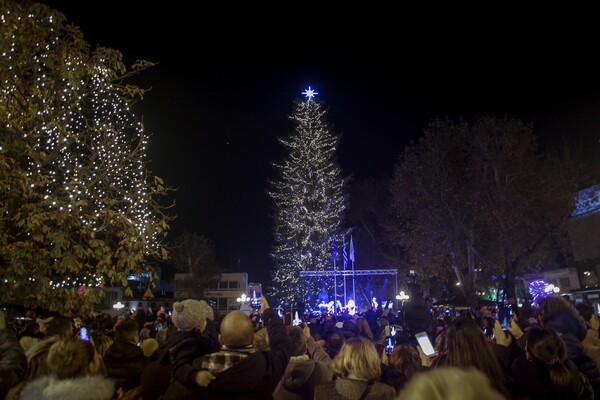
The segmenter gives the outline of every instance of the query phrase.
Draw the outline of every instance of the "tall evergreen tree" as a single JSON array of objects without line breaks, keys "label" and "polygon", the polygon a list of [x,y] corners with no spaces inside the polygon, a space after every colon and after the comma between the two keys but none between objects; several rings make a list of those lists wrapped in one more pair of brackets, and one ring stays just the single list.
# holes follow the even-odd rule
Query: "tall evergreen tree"
[{"label": "tall evergreen tree", "polygon": [[343,190],[345,183],[336,159],[336,149],[340,138],[332,132],[331,126],[326,122],[326,110],[313,96],[317,94],[309,87],[303,94],[307,97],[304,101],[296,101],[295,111],[291,117],[295,126],[294,132],[287,138],[279,138],[279,142],[288,150],[288,155],[282,164],[275,164],[281,179],[271,182],[272,189],[268,193],[273,200],[274,236],[275,244],[271,254],[274,262],[274,269],[272,273],[273,295],[284,304],[292,305],[306,302],[321,291],[323,285],[330,291],[334,283],[334,277],[328,276],[300,278],[300,271],[333,271],[334,263],[332,255],[334,235],[338,234],[346,207]]}]

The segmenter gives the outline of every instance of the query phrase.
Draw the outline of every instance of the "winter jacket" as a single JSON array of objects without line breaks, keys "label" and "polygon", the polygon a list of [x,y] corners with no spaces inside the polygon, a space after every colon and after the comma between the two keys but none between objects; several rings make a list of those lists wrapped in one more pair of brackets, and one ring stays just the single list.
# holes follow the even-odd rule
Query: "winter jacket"
[{"label": "winter jacket", "polygon": [[569,358],[573,361],[577,368],[587,376],[594,387],[596,394],[600,394],[600,372],[596,363],[585,351],[583,345],[583,341],[586,337],[587,333],[587,326],[585,322],[578,312],[575,307],[571,306],[549,321],[544,321],[544,324],[553,329],[559,334],[565,343]]},{"label": "winter jacket", "polygon": [[206,355],[193,361],[193,365],[199,369],[207,369],[202,366],[209,366],[208,370],[216,375],[216,379],[211,382],[208,387],[200,387],[196,385],[184,385],[177,381],[172,382],[165,394],[159,398],[163,400],[209,399],[272,399],[272,394],[283,375],[290,358],[292,345],[285,326],[273,309],[267,309],[263,314],[263,320],[266,325],[269,338],[270,350],[265,352],[245,348],[238,351],[224,346],[219,352]]},{"label": "winter jacket", "polygon": [[50,376],[45,376],[32,381],[26,385],[21,393],[20,400],[107,400],[116,399],[115,382],[100,375],[89,375],[76,378],[60,380]]},{"label": "winter jacket", "polygon": [[161,346],[158,351],[158,360],[164,365],[169,365],[171,370],[172,377],[182,383],[187,384],[195,384],[195,377],[198,369],[192,366],[193,360],[206,354],[218,351],[218,346],[213,345],[211,341],[207,336],[203,336],[198,330],[192,330],[188,331],[174,331]]},{"label": "winter jacket", "polygon": [[514,378],[515,398],[531,400],[561,400],[567,398],[574,400],[591,400],[594,398],[593,389],[585,376],[577,368],[571,360],[567,360],[567,365],[569,369],[578,381],[578,386],[575,392],[569,395],[555,393],[552,389],[547,379],[540,368],[534,363],[526,359],[525,355],[521,355],[514,359],[511,366],[511,374]]},{"label": "winter jacket", "polygon": [[[337,377],[335,380],[319,384],[315,388],[315,400],[357,400],[359,399],[369,383],[366,381]],[[393,400],[397,397],[395,388],[387,384],[380,382],[373,382],[366,398],[368,400]]]},{"label": "winter jacket", "polygon": [[116,381],[117,388],[122,388],[127,391],[134,388],[140,384],[140,377],[145,367],[151,363],[150,358],[146,357],[141,348],[131,343],[123,341],[116,341],[108,348],[103,358],[104,363],[108,375]]},{"label": "winter jacket", "polygon": [[312,338],[307,338],[306,342],[308,349],[308,354],[291,358],[283,376],[272,395],[275,400],[314,400],[314,388],[317,384],[332,380],[333,376],[333,371],[331,367],[332,359],[318,343]]}]

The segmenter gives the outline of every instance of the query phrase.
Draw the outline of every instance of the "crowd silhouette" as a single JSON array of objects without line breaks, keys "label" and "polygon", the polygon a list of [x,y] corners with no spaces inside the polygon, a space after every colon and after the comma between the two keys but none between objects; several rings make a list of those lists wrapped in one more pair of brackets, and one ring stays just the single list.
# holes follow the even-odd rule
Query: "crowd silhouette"
[{"label": "crowd silhouette", "polygon": [[[0,398],[12,400],[23,399],[135,400],[220,399],[328,400],[345,399],[463,399],[516,400],[561,399],[592,400],[597,397],[600,389],[598,316],[591,305],[584,301],[575,305],[564,297],[552,296],[543,299],[526,313],[515,307],[505,327],[498,320],[498,308],[488,307],[456,313],[439,313],[423,299],[410,299],[403,310],[394,311],[371,308],[355,315],[313,314],[304,316],[300,325],[284,322],[263,295],[261,307],[250,315],[242,311],[233,311],[218,319],[206,301],[189,299],[174,303],[171,315],[163,310],[148,312],[126,312],[116,317],[99,314],[73,318],[56,315],[44,319],[31,314],[25,319],[6,320],[0,312]],[[434,346],[434,355],[426,356],[415,338],[418,332],[424,332]],[[89,329],[90,338],[80,335],[81,324]]]}]

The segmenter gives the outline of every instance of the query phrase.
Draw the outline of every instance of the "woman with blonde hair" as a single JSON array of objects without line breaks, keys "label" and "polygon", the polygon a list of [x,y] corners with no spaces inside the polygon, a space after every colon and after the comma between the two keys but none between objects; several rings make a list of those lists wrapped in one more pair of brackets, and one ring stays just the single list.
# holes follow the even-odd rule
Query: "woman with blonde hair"
[{"label": "woman with blonde hair", "polygon": [[396,392],[393,387],[379,381],[381,376],[381,359],[373,342],[364,337],[357,337],[346,340],[339,352],[333,360],[332,368],[336,376],[335,380],[315,385],[315,399],[319,400],[358,399],[356,398],[366,399],[391,400],[395,398]]},{"label": "woman with blonde hair", "polygon": [[74,337],[59,340],[50,347],[47,357],[47,363],[50,373],[26,384],[21,393],[20,400],[52,400],[56,399],[67,400],[112,400],[116,395],[114,381],[104,377],[102,373],[102,361],[93,344]]},{"label": "woman with blonde hair", "polygon": [[23,381],[18,385],[12,388],[8,393],[6,397],[7,400],[15,400],[20,398],[20,395],[25,385],[34,380],[43,376],[49,375],[51,372],[47,362],[47,355],[52,345],[60,340],[59,336],[52,336],[33,344],[26,352],[27,362],[27,370]]},{"label": "woman with blonde hair", "polygon": [[442,367],[419,374],[412,379],[400,393],[396,400],[445,400],[449,399],[472,400],[509,400],[494,388],[486,375],[474,368],[463,369],[456,367]]}]

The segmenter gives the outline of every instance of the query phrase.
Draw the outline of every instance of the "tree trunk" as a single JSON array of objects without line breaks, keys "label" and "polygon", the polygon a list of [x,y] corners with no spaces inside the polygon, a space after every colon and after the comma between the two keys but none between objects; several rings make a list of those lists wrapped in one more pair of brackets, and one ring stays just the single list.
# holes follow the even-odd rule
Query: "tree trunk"
[{"label": "tree trunk", "polygon": [[513,262],[510,256],[510,250],[508,246],[504,245],[504,267],[506,279],[505,277],[505,288],[506,298],[511,298],[516,299],[515,290],[515,270]]}]

